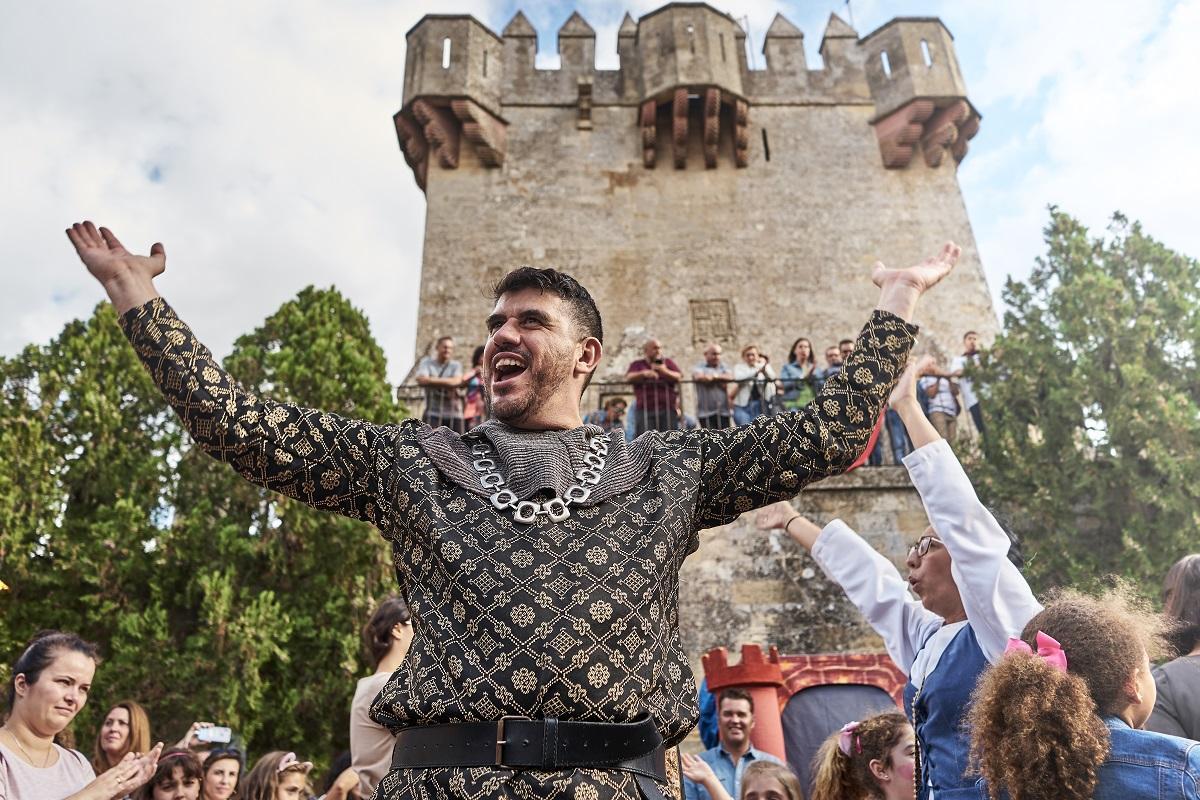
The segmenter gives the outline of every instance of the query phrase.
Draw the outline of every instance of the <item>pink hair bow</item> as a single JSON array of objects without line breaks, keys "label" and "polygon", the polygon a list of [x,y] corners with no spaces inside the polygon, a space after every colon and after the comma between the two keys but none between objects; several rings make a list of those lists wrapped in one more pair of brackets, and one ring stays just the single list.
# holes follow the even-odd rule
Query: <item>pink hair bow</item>
[{"label": "pink hair bow", "polygon": [[280,761],[277,767],[277,773],[282,773],[290,769],[303,771],[306,773],[310,771],[313,766],[312,762],[299,762],[294,752],[287,752]]},{"label": "pink hair bow", "polygon": [[859,754],[862,752],[861,742],[855,737],[855,732],[859,726],[859,722],[853,721],[843,726],[839,738],[839,748],[842,753],[847,756],[851,755],[852,743]]},{"label": "pink hair bow", "polygon": [[1066,672],[1068,667],[1067,657],[1059,642],[1052,637],[1038,630],[1036,637],[1037,652],[1021,639],[1010,636],[1004,654],[1019,652],[1040,657],[1051,666],[1061,672]]}]

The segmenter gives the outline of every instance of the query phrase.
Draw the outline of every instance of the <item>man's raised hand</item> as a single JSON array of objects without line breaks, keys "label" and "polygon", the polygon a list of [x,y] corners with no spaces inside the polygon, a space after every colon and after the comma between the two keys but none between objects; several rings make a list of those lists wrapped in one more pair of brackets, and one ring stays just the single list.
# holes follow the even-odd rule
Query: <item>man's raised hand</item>
[{"label": "man's raised hand", "polygon": [[109,229],[102,227],[98,229],[91,221],[73,224],[66,232],[78,255],[93,276],[101,283],[120,315],[158,296],[153,285],[153,278],[165,271],[165,249],[161,243],[152,244],[149,256],[136,255],[129,252]]},{"label": "man's raised hand", "polygon": [[952,242],[946,242],[938,255],[927,258],[917,265],[903,269],[889,268],[877,261],[872,272],[872,281],[882,289],[878,308],[907,320],[911,320],[917,298],[940,281],[952,270],[961,254],[961,248]]}]

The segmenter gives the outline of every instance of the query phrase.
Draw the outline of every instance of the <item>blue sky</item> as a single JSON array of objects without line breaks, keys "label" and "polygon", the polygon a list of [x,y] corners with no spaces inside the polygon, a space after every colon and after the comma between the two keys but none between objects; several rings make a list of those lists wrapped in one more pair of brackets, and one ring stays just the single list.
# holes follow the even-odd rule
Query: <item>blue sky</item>
[{"label": "blue sky", "polygon": [[[661,4],[593,2],[304,0],[168,5],[147,0],[71,2],[13,4],[0,38],[0,173],[7,177],[0,201],[8,290],[0,294],[0,355],[51,338],[69,319],[87,314],[102,295],[74,260],[61,229],[85,215],[114,228],[133,248],[164,240],[170,259],[160,288],[218,355],[306,284],[336,285],[367,313],[397,381],[412,362],[424,203],[398,150],[390,118],[401,103],[405,32],[425,13],[471,13],[499,33],[520,7],[539,31],[541,65],[554,66],[557,29],[576,8],[597,29],[598,66],[614,68],[616,28],[627,9],[636,18]],[[1098,229],[1119,208],[1171,247],[1200,256],[1200,228],[1193,220],[1200,195],[1200,158],[1193,143],[1200,120],[1192,82],[1200,64],[1200,0],[1007,2],[862,0],[853,4],[750,1],[712,4],[746,22],[759,67],[763,34],[777,11],[804,30],[811,69],[828,14],[836,10],[863,35],[895,16],[940,16],[952,33],[971,99],[985,119],[958,174],[992,291],[997,298],[1005,277],[1026,277],[1039,251],[1047,204],[1057,204]]]}]

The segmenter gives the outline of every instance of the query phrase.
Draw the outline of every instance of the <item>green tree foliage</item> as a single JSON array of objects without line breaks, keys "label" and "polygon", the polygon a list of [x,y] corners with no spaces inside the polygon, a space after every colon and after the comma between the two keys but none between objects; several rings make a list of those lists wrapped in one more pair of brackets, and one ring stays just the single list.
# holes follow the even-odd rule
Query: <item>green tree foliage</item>
[{"label": "green tree foliage", "polygon": [[1008,511],[1031,556],[1030,573],[1039,586],[1090,584],[1107,574],[1123,576],[1155,595],[1168,566],[1200,543],[1200,376],[1196,369],[1200,339],[1200,263],[1169,249],[1117,214],[1106,236],[1094,237],[1076,220],[1054,208],[1045,234],[1047,249],[1027,283],[1007,283],[1005,329],[980,368],[988,426],[983,458],[971,469],[984,498]]},{"label": "green tree foliage", "polygon": [[[72,322],[54,342],[0,363],[0,576],[12,589],[0,593],[0,642],[8,665],[32,633],[46,626],[74,630],[100,643],[106,657],[91,701],[74,726],[86,750],[108,703],[131,696],[150,708],[155,736],[174,741],[195,718],[229,724],[245,737],[252,751],[283,747],[322,761],[347,745],[347,718],[355,680],[364,673],[358,634],[376,599],[394,586],[387,549],[371,526],[315,511],[248,484],[191,445],[124,338],[107,303],[86,322]],[[363,316],[336,291],[308,288],[284,305],[257,330],[238,339],[225,365],[244,386],[264,395],[380,422],[395,421],[401,413],[385,377],[386,362]]]}]

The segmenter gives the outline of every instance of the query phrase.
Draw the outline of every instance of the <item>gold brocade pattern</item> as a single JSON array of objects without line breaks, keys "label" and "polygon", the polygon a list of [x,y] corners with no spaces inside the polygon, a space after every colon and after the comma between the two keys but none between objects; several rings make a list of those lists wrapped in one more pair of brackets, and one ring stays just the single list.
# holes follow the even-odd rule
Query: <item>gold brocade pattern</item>
[{"label": "gold brocade pattern", "polygon": [[[378,425],[258,397],[237,385],[164,301],[157,299],[125,314],[120,322],[139,356],[200,447],[252,482],[313,506],[370,522],[392,543],[395,563],[413,614],[415,637],[408,656],[373,704],[372,717],[391,728],[446,722],[495,720],[506,715],[624,722],[649,713],[669,745],[677,744],[696,723],[696,685],[680,642],[678,626],[678,574],[684,558],[698,547],[698,530],[731,521],[744,512],[796,494],[811,481],[845,470],[862,450],[914,342],[915,328],[878,311],[866,325],[841,375],[830,379],[813,405],[737,429],[651,433],[635,444],[651,448],[650,470],[635,489],[574,512],[561,523],[518,524],[477,494],[465,491],[436,468],[420,446],[423,422]],[[417,768],[389,773],[376,792],[379,798],[568,798],[606,800],[641,797],[632,775],[615,770],[580,769],[551,772],[488,768]],[[680,796],[677,763],[670,764],[674,779],[667,796]]]}]

